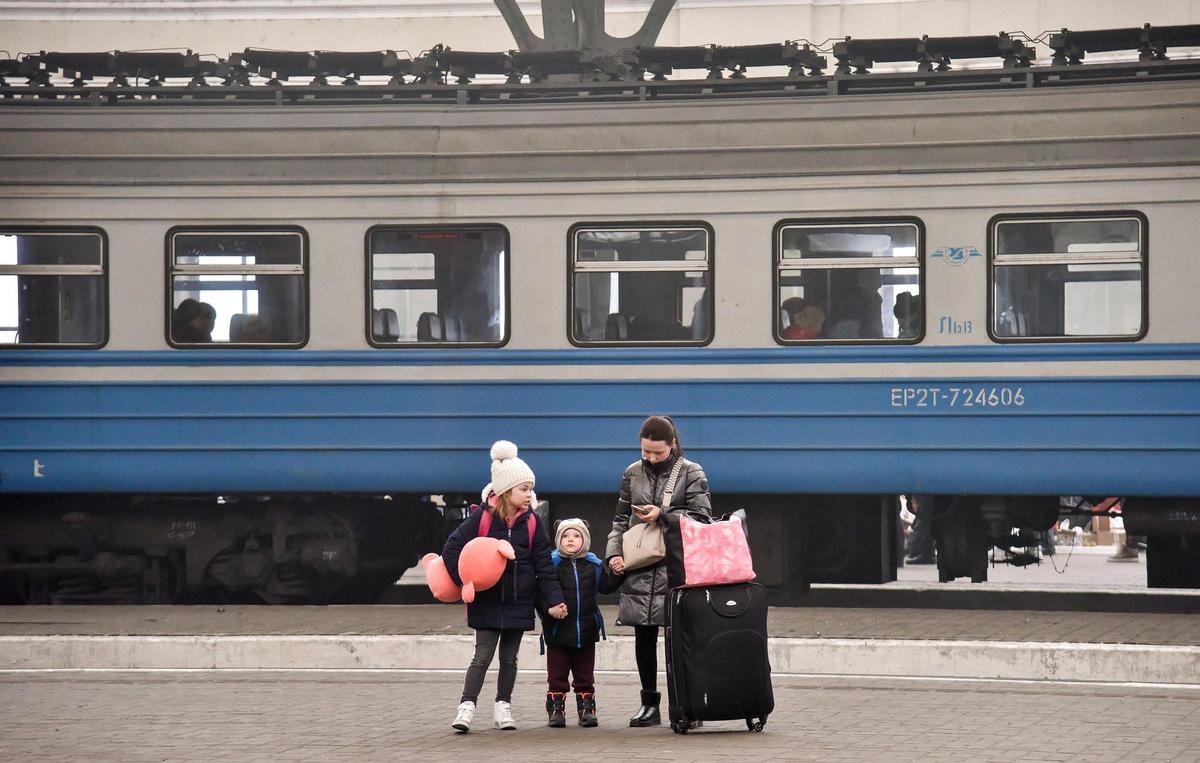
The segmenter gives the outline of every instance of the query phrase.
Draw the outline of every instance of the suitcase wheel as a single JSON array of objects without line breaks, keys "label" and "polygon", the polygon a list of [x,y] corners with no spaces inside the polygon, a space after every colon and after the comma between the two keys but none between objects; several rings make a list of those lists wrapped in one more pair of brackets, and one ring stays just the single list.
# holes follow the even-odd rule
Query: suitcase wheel
[{"label": "suitcase wheel", "polygon": [[762,732],[765,726],[766,718],[764,717],[757,720],[749,718],[745,720],[748,729],[754,732]]},{"label": "suitcase wheel", "polygon": [[688,733],[690,726],[689,722],[685,720],[672,722],[671,727],[674,733],[679,734],[684,734]]}]

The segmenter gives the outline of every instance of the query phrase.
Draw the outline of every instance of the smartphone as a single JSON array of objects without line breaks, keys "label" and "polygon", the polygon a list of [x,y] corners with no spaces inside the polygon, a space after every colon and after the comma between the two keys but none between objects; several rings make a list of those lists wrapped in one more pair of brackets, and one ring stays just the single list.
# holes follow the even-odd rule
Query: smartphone
[{"label": "smartphone", "polygon": [[638,505],[633,508],[638,514],[643,516],[651,512],[656,507],[652,505]]}]

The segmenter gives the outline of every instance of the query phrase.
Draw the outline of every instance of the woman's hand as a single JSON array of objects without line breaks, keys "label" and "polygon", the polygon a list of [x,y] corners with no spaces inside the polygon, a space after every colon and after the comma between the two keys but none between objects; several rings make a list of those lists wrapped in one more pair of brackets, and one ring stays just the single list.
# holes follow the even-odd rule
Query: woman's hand
[{"label": "woman's hand", "polygon": [[613,573],[619,575],[624,574],[624,561],[622,556],[614,556],[609,561],[609,566]]},{"label": "woman's hand", "polygon": [[567,607],[565,603],[561,603],[548,609],[548,614],[556,619],[563,619],[567,617],[568,611]]},{"label": "woman's hand", "polygon": [[650,523],[656,521],[662,513],[661,507],[648,505],[645,508],[649,509],[643,513],[640,506],[637,511],[637,515],[643,522]]}]

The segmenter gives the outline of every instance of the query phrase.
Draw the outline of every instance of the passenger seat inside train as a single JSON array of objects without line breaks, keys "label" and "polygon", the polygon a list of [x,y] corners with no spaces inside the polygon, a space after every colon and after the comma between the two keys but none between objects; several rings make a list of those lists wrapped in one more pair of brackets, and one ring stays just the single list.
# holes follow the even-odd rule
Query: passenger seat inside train
[{"label": "passenger seat inside train", "polygon": [[441,341],[458,342],[469,341],[464,334],[461,317],[454,315],[442,315],[432,312],[425,312],[419,316],[417,324],[417,342],[436,342]]},{"label": "passenger seat inside train", "polygon": [[377,341],[398,341],[400,333],[398,317],[396,311],[390,308],[372,309],[372,336]]},{"label": "passenger seat inside train", "polygon": [[625,340],[629,339],[629,317],[621,313],[609,313],[606,319],[605,328],[605,340]]},{"label": "passenger seat inside train", "polygon": [[1014,306],[1010,306],[998,315],[996,330],[998,336],[1009,337],[1019,337],[1028,336],[1027,320],[1025,314],[1016,310]]}]

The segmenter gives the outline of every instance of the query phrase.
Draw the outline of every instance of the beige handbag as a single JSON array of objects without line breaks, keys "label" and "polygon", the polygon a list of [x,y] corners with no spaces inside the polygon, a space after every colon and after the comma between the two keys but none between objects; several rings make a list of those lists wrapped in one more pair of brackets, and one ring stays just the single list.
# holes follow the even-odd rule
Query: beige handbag
[{"label": "beige handbag", "polygon": [[[666,555],[665,539],[661,523],[657,522],[640,522],[624,532],[622,542],[624,569],[630,571],[653,566],[662,561]],[[675,485],[682,468],[683,460],[681,456],[676,462],[669,477],[663,497],[663,512],[669,508],[673,498]]]}]

